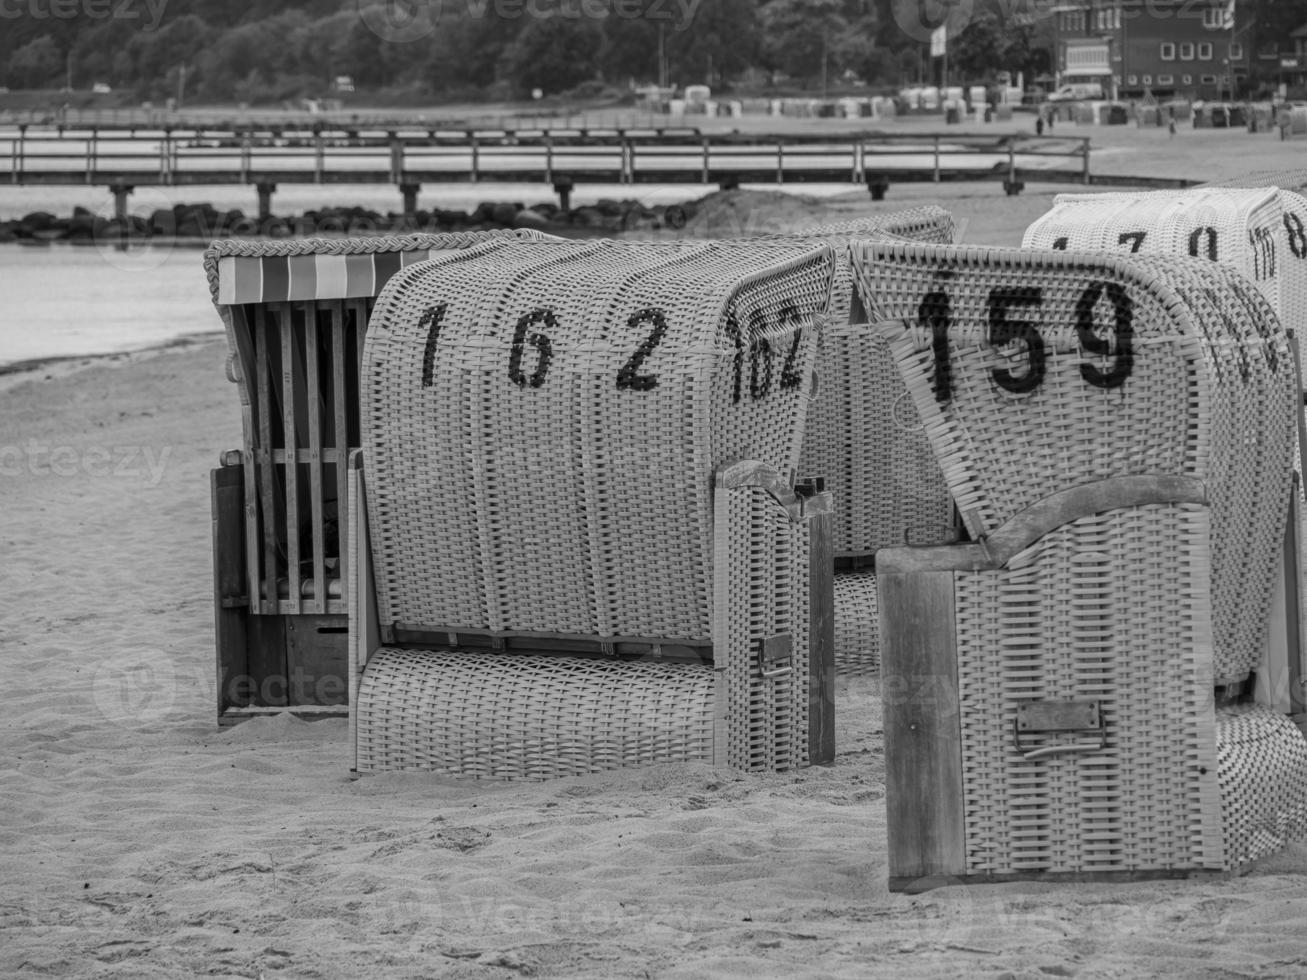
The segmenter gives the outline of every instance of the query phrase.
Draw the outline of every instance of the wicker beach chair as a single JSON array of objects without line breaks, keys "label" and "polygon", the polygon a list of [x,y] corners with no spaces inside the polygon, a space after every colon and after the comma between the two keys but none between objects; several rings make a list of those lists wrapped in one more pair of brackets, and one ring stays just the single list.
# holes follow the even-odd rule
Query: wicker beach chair
[{"label": "wicker beach chair", "polygon": [[[1185,255],[1213,260],[1243,273],[1247,284],[1236,281],[1220,292],[1210,283],[1197,287],[1206,298],[1223,306],[1223,314],[1241,322],[1250,322],[1248,286],[1255,286],[1298,342],[1300,374],[1302,369],[1302,330],[1307,324],[1307,201],[1298,194],[1275,187],[1207,187],[1181,191],[1095,195],[1058,195],[1053,209],[1029,227],[1023,243],[1030,247],[1080,247],[1154,254]],[[1300,490],[1293,498],[1295,513],[1284,549],[1294,565],[1276,585],[1276,597],[1294,621],[1294,629],[1274,635],[1258,668],[1258,701],[1295,715],[1307,711],[1306,692],[1292,679],[1303,674],[1302,650],[1290,650],[1292,635],[1307,632],[1307,578],[1301,571],[1307,564],[1307,511],[1302,494],[1301,447],[1295,453],[1295,480]]]},{"label": "wicker beach chair", "polygon": [[1203,188],[1251,188],[1272,187],[1293,191],[1300,194],[1307,194],[1307,170],[1302,169],[1294,170],[1265,170],[1251,171],[1229,179],[1212,181],[1199,186]]},{"label": "wicker beach chair", "polygon": [[253,715],[292,708],[303,713],[342,714],[347,710],[347,621],[342,569],[347,454],[359,445],[358,369],[366,327],[375,297],[389,278],[403,267],[445,252],[489,241],[543,237],[534,232],[483,232],[285,241],[217,240],[205,253],[204,262],[213,301],[223,321],[229,345],[228,376],[239,388],[244,439],[242,448],[227,453],[212,478],[219,723],[230,724]]},{"label": "wicker beach chair", "polygon": [[1280,300],[1277,310],[1288,329],[1294,331],[1299,346],[1300,368],[1307,367],[1303,348],[1307,333],[1307,195],[1307,170],[1292,171],[1266,171],[1254,172],[1230,181],[1205,185],[1204,188],[1272,188],[1277,190],[1284,228],[1284,249],[1279,256]]},{"label": "wicker beach chair", "polygon": [[868,329],[865,301],[857,292],[849,261],[850,243],[875,239],[899,239],[951,245],[954,233],[952,214],[934,205],[797,229],[793,236],[828,241],[838,252],[830,316],[818,355],[818,387],[804,437],[799,471],[820,477],[835,499],[834,542],[837,570],[835,581],[835,654],[838,673],[849,675],[874,674],[880,668],[874,554],[881,547],[903,544],[907,535],[918,541],[950,538],[954,510],[943,479],[885,343]]},{"label": "wicker beach chair", "polygon": [[828,246],[800,242],[654,243],[589,241],[482,246],[407,268],[393,278],[377,302],[363,356],[364,441],[351,500],[351,722],[356,772],[417,769],[474,777],[535,779],[674,761],[702,761],[747,769],[780,770],[832,759],[829,494],[797,492],[791,483],[812,386],[818,323],[827,308],[835,258]]},{"label": "wicker beach chair", "polygon": [[[1198,260],[1067,252],[863,244],[854,248],[854,269],[928,434],[971,540],[949,546],[886,549],[877,554],[881,607],[891,888],[912,889],[948,882],[1034,877],[1132,877],[1239,868],[1307,831],[1307,742],[1288,717],[1248,700],[1250,677],[1263,651],[1291,493],[1296,380],[1287,339],[1271,309],[1235,271]],[[941,293],[926,317],[922,299]]]},{"label": "wicker beach chair", "polygon": [[1286,221],[1282,205],[1285,195],[1273,188],[1199,188],[1176,191],[1110,194],[1063,194],[1056,197],[1053,208],[1029,226],[1023,237],[1023,247],[1118,250],[1139,254],[1183,255],[1214,260],[1238,269],[1258,288],[1277,312],[1283,314],[1284,272],[1290,250],[1287,235],[1294,219]]}]

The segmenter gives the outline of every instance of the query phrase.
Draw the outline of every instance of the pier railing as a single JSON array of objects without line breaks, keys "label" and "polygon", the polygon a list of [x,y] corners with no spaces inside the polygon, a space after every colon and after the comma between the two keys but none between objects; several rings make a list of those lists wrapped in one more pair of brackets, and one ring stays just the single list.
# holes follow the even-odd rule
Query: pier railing
[{"label": "pier railing", "polygon": [[0,130],[0,182],[16,185],[83,184],[126,187],[210,184],[353,183],[409,185],[497,181],[635,184],[668,183],[719,184],[821,182],[873,183],[917,180],[1090,181],[1090,138],[1021,135],[847,133],[835,135],[774,135],[706,134],[689,127],[625,129],[468,129],[256,128],[220,130],[129,127],[38,127],[22,124]]}]

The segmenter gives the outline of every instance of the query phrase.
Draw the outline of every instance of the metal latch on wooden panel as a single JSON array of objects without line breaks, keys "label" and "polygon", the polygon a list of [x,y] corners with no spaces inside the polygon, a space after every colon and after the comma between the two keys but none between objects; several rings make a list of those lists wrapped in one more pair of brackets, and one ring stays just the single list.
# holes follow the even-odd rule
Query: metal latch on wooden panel
[{"label": "metal latch on wooden panel", "polygon": [[793,642],[792,635],[788,633],[781,633],[757,640],[757,649],[760,668],[764,678],[778,677],[792,672]]},{"label": "metal latch on wooden panel", "polygon": [[[1099,751],[1106,747],[1106,727],[1099,701],[1028,701],[1017,704],[1014,722],[1014,735],[1015,747],[1028,760],[1063,753]],[[1094,739],[1088,740],[1029,748],[1028,736],[1053,733],[1092,733]]]}]

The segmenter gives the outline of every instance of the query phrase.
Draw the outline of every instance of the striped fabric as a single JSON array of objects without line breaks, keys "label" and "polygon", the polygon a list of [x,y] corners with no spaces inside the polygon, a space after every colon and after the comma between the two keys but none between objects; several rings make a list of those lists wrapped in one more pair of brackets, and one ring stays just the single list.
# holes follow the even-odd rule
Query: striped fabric
[{"label": "striped fabric", "polygon": [[224,256],[218,259],[218,305],[229,305],[304,300],[339,299],[375,296],[394,273],[405,266],[437,256],[448,250],[432,248],[357,254],[310,254],[298,255]]}]

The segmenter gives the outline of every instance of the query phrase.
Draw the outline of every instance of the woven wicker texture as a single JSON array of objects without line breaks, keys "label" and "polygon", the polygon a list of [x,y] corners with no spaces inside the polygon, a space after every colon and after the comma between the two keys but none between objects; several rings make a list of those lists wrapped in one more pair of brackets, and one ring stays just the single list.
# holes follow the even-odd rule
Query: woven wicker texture
[{"label": "woven wicker texture", "polygon": [[377,302],[364,355],[368,473],[381,492],[369,496],[382,621],[464,629],[698,640],[710,636],[711,472],[725,459],[754,458],[789,473],[797,461],[816,351],[815,319],[826,309],[833,258],[828,248],[781,242],[755,244],[560,242],[474,248],[407,268],[395,277]]},{"label": "woven wicker texture", "polygon": [[1264,637],[1272,576],[1287,512],[1295,433],[1292,415],[1295,383],[1285,334],[1265,302],[1232,270],[1200,260],[1151,257],[865,245],[855,252],[855,265],[866,290],[876,290],[879,319],[903,324],[884,327],[970,535],[980,538],[1048,494],[1109,476],[1189,475],[1205,481],[1212,503],[1212,611],[1216,632],[1216,677],[1243,678],[1257,661]]},{"label": "woven wicker texture", "polygon": [[834,654],[837,674],[850,676],[875,674],[879,672],[881,659],[878,595],[875,572],[868,570],[838,572],[834,578]]},{"label": "woven wicker texture", "polygon": [[1277,311],[1281,301],[1281,255],[1289,254],[1279,192],[1271,189],[1196,188],[1188,190],[1122,194],[1059,194],[1052,209],[1026,229],[1022,247],[1129,251],[1136,254],[1181,255],[1212,259],[1236,267],[1254,283]]},{"label": "woven wicker texture", "polygon": [[1288,841],[1307,839],[1307,746],[1302,733],[1287,717],[1266,708],[1242,706],[1217,711],[1218,762],[1222,808],[1225,817],[1224,840],[1228,867],[1236,868],[1282,848]]},{"label": "woven wicker texture", "polygon": [[[728,765],[750,771],[784,771],[808,763],[809,607],[807,529],[790,521],[765,491],[758,488],[742,488],[716,497],[715,528],[718,560],[714,570],[714,603],[725,612],[724,629],[717,629],[713,665],[724,668]],[[765,678],[754,651],[760,639],[788,633],[795,651],[791,671]]]},{"label": "woven wicker texture", "polygon": [[1258,285],[1288,328],[1301,333],[1307,326],[1307,198],[1277,182],[1283,180],[1292,187],[1300,186],[1292,174],[1252,175],[1225,185],[1212,185],[1184,191],[1162,191],[1143,194],[1058,195],[1052,210],[1028,228],[1023,245],[1048,248],[1063,237],[1071,248],[1133,249],[1142,253],[1179,254],[1210,258],[1235,266]]},{"label": "woven wicker texture", "polygon": [[[1084,517],[1047,534],[996,571],[956,574],[958,675],[967,873],[1080,872],[1222,867],[1214,722],[1211,709],[1212,638],[1204,604],[1208,575],[1208,510],[1196,505],[1156,505]],[[1099,701],[1106,728],[1105,750],[1092,732],[1027,734],[1020,749],[1013,738],[1017,704],[1032,700]],[[1026,758],[1025,751],[1081,744],[1096,749]]]},{"label": "woven wicker texture", "polygon": [[[1284,332],[1265,300],[1238,272],[1202,259],[866,245],[854,249],[855,272],[879,302],[878,315],[972,535],[984,536],[1034,503],[1060,490],[1116,475],[1190,476],[1204,481],[1211,504],[1155,504],[1081,516],[1044,535],[997,570],[954,574],[967,874],[1124,871],[1235,867],[1265,846],[1249,823],[1296,830],[1305,768],[1282,724],[1264,751],[1278,753],[1273,777],[1291,788],[1277,796],[1216,720],[1209,691],[1215,679],[1246,679],[1261,651],[1293,466],[1295,378]],[[1026,702],[1098,702],[1104,725],[1102,748],[1096,732],[1027,732],[1018,746],[1014,734],[1018,706]]]},{"label": "woven wicker texture", "polygon": [[835,496],[837,512],[833,539],[837,557],[868,557],[881,547],[902,544],[909,529],[925,540],[941,540],[952,523],[952,505],[934,457],[885,344],[867,329],[866,300],[857,294],[847,254],[851,241],[888,236],[951,245],[954,229],[951,214],[937,207],[924,207],[798,230],[795,235],[822,238],[837,248],[840,259],[836,272],[830,324],[823,334],[818,363],[818,391],[806,431],[800,465],[801,472],[822,477]]},{"label": "woven wicker texture", "polygon": [[[713,758],[743,769],[781,770],[807,764],[808,530],[758,487],[712,490],[712,473],[722,461],[749,456],[792,471],[811,388],[819,319],[827,308],[834,257],[830,248],[792,241],[752,244],[588,242],[479,247],[403,270],[377,301],[365,352],[369,523],[382,622],[516,636],[711,641],[713,665],[512,652],[384,651],[368,663],[354,710],[359,769],[424,768],[475,776],[537,778],[658,762]],[[756,649],[780,633],[793,642],[790,668],[765,677]],[[486,670],[494,676],[486,693],[476,688]]]},{"label": "woven wicker texture", "polygon": [[1307,193],[1307,170],[1299,169],[1295,170],[1267,170],[1253,171],[1226,180],[1209,182],[1200,186],[1205,188],[1212,187],[1256,188],[1263,187],[1275,187],[1300,193]]},{"label": "woven wicker texture", "polygon": [[1303,195],[1307,190],[1307,172],[1297,171],[1289,173],[1255,173],[1223,185],[1208,185],[1247,188],[1270,187],[1279,188],[1278,196],[1284,227],[1284,248],[1281,252],[1279,265],[1280,297],[1277,310],[1286,328],[1294,331],[1300,342],[1300,364],[1307,369],[1307,353],[1303,353],[1302,342],[1307,332],[1307,199]]},{"label": "woven wicker texture", "polygon": [[613,660],[384,648],[373,657],[362,680],[356,733],[359,771],[417,769],[480,778],[546,778],[668,762],[713,760],[713,671],[710,666]]},{"label": "woven wicker texture", "polygon": [[[1299,195],[1273,188],[1224,188],[1127,194],[1059,195],[1052,210],[1028,228],[1023,244],[1032,247],[1077,247],[1193,256],[1209,259],[1239,270],[1271,304],[1284,328],[1301,330],[1307,323],[1307,205]],[[1236,330],[1242,324],[1267,320],[1242,284],[1234,282],[1230,291],[1217,289],[1215,283],[1195,283],[1185,296],[1191,303],[1199,295],[1220,308],[1216,313]],[[1240,499],[1244,496],[1235,487],[1250,475],[1230,459],[1229,478],[1216,481]],[[1256,542],[1239,542],[1223,520],[1216,531],[1234,548],[1249,543],[1258,554]],[[1218,672],[1241,673],[1244,657],[1232,662],[1218,656]],[[1238,424],[1232,415],[1218,411],[1215,420],[1234,426],[1230,438],[1238,438]],[[1300,446],[1293,451],[1294,467],[1301,474]],[[1217,610],[1219,623],[1224,623],[1223,610]],[[1278,331],[1278,327],[1267,325],[1260,329]]]},{"label": "woven wicker texture", "polygon": [[[850,241],[891,238],[951,245],[955,231],[951,214],[938,206],[926,206],[797,229],[794,236],[826,240],[838,251],[829,325],[823,332],[817,367],[819,382],[802,445],[800,473],[821,477],[837,502],[832,542],[836,556],[864,558],[887,545],[902,544],[909,530],[919,539],[938,540],[950,533],[953,506],[936,461],[884,341],[867,328],[864,299],[857,295],[849,258]],[[871,572],[856,572],[847,582],[843,573],[836,576],[835,649],[837,671],[843,674],[875,672],[880,667],[875,582]]]},{"label": "woven wicker texture", "polygon": [[[700,760],[747,770],[783,771],[808,764],[809,624],[811,619],[809,525],[795,520],[760,486],[739,486],[715,491],[713,601],[720,613],[714,617],[711,665],[694,658],[664,659],[658,654],[575,655],[526,649],[510,652],[383,648],[372,655],[352,707],[358,772],[418,768],[479,778],[539,779],[655,763]],[[763,665],[757,654],[760,642],[788,636],[793,651],[788,663]]]}]

